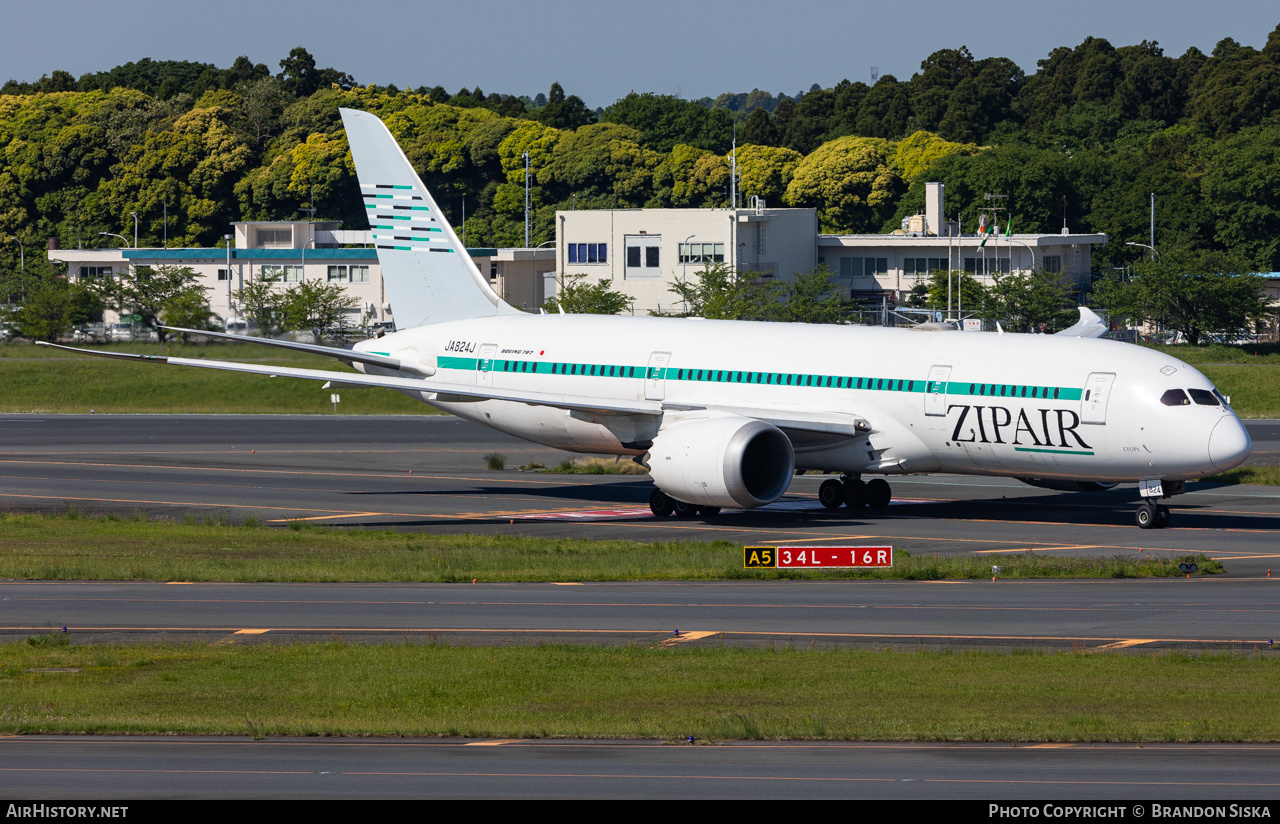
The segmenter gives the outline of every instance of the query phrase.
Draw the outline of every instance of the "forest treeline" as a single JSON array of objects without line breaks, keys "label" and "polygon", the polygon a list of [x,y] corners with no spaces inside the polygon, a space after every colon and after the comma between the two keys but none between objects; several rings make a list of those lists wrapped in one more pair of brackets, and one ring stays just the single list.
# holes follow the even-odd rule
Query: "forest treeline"
[{"label": "forest treeline", "polygon": [[31,253],[53,235],[67,244],[101,245],[100,231],[131,236],[136,212],[140,243],[180,245],[216,245],[234,220],[286,219],[311,214],[363,229],[365,221],[338,107],[363,109],[383,117],[451,220],[473,247],[523,244],[524,153],[530,154],[534,245],[553,238],[556,209],[726,206],[730,190],[728,153],[736,131],[740,194],[774,205],[815,207],[824,232],[877,232],[896,228],[902,217],[922,210],[925,180],[947,183],[947,211],[971,232],[988,193],[1005,195],[1014,231],[1106,232],[1115,241],[1095,251],[1094,267],[1101,270],[1135,261],[1148,237],[1150,194],[1156,197],[1157,245],[1233,252],[1263,271],[1280,270],[1280,34],[1278,25],[1260,51],[1225,38],[1208,55],[1195,48],[1171,58],[1154,41],[1116,48],[1101,38],[1053,50],[1030,76],[1006,58],[976,59],[964,48],[935,51],[907,81],[885,74],[872,85],[847,81],[792,96],[756,90],[697,101],[637,92],[595,111],[557,85],[533,98],[469,89],[361,85],[343,70],[319,67],[305,48],[294,49],[275,72],[242,56],[226,69],[203,63],[144,60],[78,78],[60,70],[35,82],[10,81],[0,88],[0,268],[10,272],[18,266],[17,236]]}]

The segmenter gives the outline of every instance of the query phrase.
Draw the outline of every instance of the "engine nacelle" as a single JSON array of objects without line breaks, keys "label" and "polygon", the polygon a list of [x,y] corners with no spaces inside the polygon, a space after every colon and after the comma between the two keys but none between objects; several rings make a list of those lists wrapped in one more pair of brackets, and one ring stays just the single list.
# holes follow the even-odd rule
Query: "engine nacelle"
[{"label": "engine nacelle", "polygon": [[730,414],[714,414],[710,416],[675,421],[662,428],[654,439],[648,459],[650,473],[659,489],[671,497],[690,504],[726,507],[758,507],[774,501],[787,490],[794,472],[794,451],[788,438],[777,428],[764,422]]},{"label": "engine nacelle", "polygon": [[1104,491],[1115,487],[1117,483],[1029,478],[1018,478],[1022,482],[1035,487],[1061,491],[1080,492],[1095,492]]}]

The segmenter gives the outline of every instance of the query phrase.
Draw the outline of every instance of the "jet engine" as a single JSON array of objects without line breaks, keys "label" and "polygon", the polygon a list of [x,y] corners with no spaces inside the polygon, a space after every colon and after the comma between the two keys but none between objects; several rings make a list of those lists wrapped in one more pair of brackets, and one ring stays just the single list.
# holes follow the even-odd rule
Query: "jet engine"
[{"label": "jet engine", "polygon": [[648,458],[650,473],[659,489],[674,499],[690,504],[723,507],[758,507],[776,500],[787,490],[794,471],[794,452],[790,441],[781,430],[764,422],[730,414],[717,415],[674,421],[663,427],[654,439]]},{"label": "jet engine", "polygon": [[1096,482],[1052,479],[1018,478],[1022,482],[1035,487],[1061,491],[1080,492],[1095,492],[1104,491],[1115,487],[1117,483],[1105,482]]}]

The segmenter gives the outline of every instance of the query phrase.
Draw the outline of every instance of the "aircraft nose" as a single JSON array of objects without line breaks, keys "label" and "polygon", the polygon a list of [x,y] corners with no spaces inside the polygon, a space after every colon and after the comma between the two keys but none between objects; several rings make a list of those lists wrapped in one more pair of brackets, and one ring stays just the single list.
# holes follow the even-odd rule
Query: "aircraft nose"
[{"label": "aircraft nose", "polygon": [[1213,465],[1222,471],[1236,467],[1245,461],[1251,450],[1251,438],[1242,423],[1234,416],[1224,416],[1215,426],[1209,439],[1209,456]]}]

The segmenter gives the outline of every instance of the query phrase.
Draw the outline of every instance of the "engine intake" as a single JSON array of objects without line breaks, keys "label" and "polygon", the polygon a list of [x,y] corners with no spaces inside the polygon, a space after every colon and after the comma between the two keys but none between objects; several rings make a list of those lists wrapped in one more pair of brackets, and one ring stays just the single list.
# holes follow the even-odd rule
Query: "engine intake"
[{"label": "engine intake", "polygon": [[756,507],[770,503],[780,497],[789,486],[794,470],[794,452],[790,441],[780,429],[766,423],[736,415],[723,414],[672,422],[660,430],[649,453],[650,473],[659,489],[675,499],[696,505]]}]

